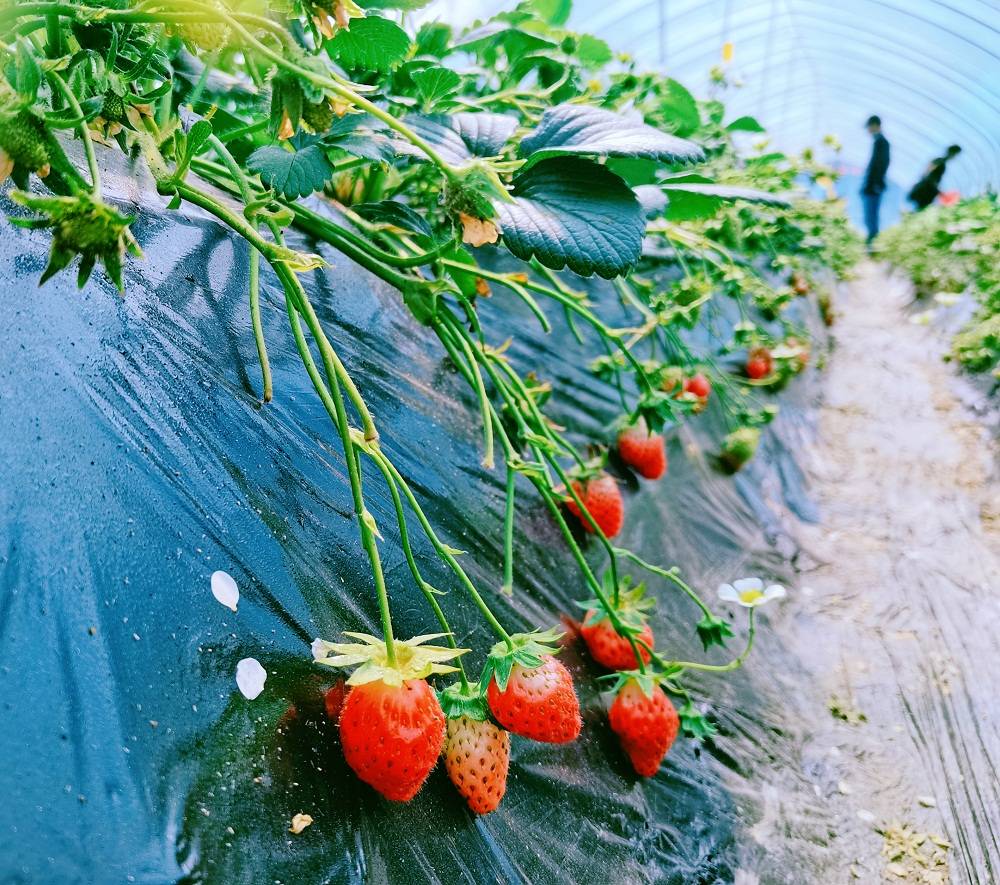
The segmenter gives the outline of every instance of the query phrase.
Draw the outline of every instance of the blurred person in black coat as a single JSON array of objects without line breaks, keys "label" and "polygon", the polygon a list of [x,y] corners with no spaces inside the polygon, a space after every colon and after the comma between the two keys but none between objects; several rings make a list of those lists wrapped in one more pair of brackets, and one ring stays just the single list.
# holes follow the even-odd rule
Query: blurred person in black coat
[{"label": "blurred person in black coat", "polygon": [[867,242],[870,246],[879,231],[879,211],[882,195],[886,189],[886,175],[890,161],[890,145],[881,130],[881,119],[874,115],[867,120],[866,128],[873,137],[873,145],[872,154],[865,175],[861,191],[862,200],[864,205],[864,219],[868,234]]},{"label": "blurred person in black coat", "polygon": [[940,186],[946,170],[947,163],[961,152],[961,147],[957,145],[952,145],[947,148],[945,156],[937,158],[931,161],[924,175],[914,186],[906,198],[913,204],[916,211],[920,211],[934,202],[941,192]]}]

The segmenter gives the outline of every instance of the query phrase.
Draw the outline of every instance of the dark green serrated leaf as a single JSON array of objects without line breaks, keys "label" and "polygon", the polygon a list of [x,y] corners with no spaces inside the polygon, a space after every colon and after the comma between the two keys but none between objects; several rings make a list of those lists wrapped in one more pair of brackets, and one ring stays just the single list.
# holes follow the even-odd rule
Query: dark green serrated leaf
[{"label": "dark green serrated leaf", "polygon": [[425,108],[430,109],[443,99],[455,93],[461,83],[461,77],[453,70],[442,67],[432,67],[413,71],[411,78],[424,104]]},{"label": "dark green serrated leaf", "polygon": [[322,188],[333,174],[333,169],[322,148],[316,143],[292,152],[276,146],[263,146],[252,153],[246,163],[250,171],[260,174],[261,182],[289,198],[306,196]]},{"label": "dark green serrated leaf", "polygon": [[623,157],[641,157],[667,162],[689,162],[703,159],[703,151],[694,143],[660,131],[639,120],[622,116],[602,108],[571,104],[562,104],[545,111],[537,128],[521,142],[521,151],[531,164],[545,158],[560,155],[577,155]]},{"label": "dark green serrated leaf", "polygon": [[[410,115],[405,118],[406,124],[437,151],[447,163],[460,167],[475,157],[490,157],[499,153],[517,127],[517,120],[511,116],[486,112],[461,112],[450,115]],[[426,155],[412,144],[400,141],[396,144],[399,153],[426,160]]]},{"label": "dark green serrated leaf", "polygon": [[431,238],[432,231],[427,221],[408,205],[394,200],[386,200],[379,202],[359,204],[353,207],[355,212],[368,221],[379,224],[388,224],[406,231]]},{"label": "dark green serrated leaf", "polygon": [[585,277],[595,273],[609,279],[628,271],[639,259],[645,223],[640,203],[622,179],[606,168],[582,158],[566,157],[544,160],[518,176],[514,181],[513,203],[500,202],[496,207],[504,242],[514,255],[524,260],[534,257],[549,268],[560,269],[566,266]]},{"label": "dark green serrated leaf", "polygon": [[341,29],[327,44],[329,52],[345,69],[386,72],[407,55],[410,47],[410,38],[399,26],[387,19],[375,16],[353,20],[349,29]]}]

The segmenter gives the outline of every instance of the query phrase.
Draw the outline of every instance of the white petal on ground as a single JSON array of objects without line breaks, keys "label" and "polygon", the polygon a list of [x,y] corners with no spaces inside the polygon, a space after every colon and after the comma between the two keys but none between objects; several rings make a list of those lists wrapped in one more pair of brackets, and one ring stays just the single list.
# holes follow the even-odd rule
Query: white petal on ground
[{"label": "white petal on ground", "polygon": [[289,830],[292,833],[297,835],[303,832],[309,826],[313,823],[313,818],[308,814],[302,813],[298,813],[293,816]]},{"label": "white petal on ground", "polygon": [[240,594],[235,580],[227,573],[223,571],[215,571],[211,576],[211,590],[214,597],[218,602],[236,613]]},{"label": "white petal on ground", "polygon": [[248,700],[255,700],[263,690],[267,675],[266,671],[256,659],[246,657],[238,662],[236,670],[236,680],[239,690]]}]

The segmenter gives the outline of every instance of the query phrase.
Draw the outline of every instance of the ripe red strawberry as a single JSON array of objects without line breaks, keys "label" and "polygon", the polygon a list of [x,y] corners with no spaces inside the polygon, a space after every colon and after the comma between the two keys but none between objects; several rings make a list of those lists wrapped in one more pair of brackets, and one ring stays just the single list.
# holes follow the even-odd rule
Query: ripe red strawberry
[{"label": "ripe red strawberry", "polygon": [[644,420],[640,418],[638,422],[624,429],[618,437],[618,449],[622,459],[646,479],[659,479],[667,470],[667,460],[664,440],[661,434],[651,434]]},{"label": "ripe red strawberry", "polygon": [[[636,656],[628,639],[617,632],[607,617],[593,622],[597,610],[591,609],[586,614],[580,632],[591,655],[597,663],[611,670],[629,670],[637,667]],[[654,639],[652,628],[645,623],[635,639],[640,640],[650,647],[653,647]],[[644,664],[650,661],[650,651],[639,645],[639,654]]]},{"label": "ripe red strawberry", "polygon": [[332,722],[336,723],[339,719],[348,691],[349,691],[343,679],[338,679],[324,694],[324,705],[327,718]]},{"label": "ripe red strawberry", "polygon": [[[614,537],[621,530],[624,513],[624,506],[620,491],[614,479],[606,473],[602,473],[587,481],[585,488],[578,482],[573,482],[573,487],[593,519],[608,538]],[[585,530],[592,533],[594,531],[589,522],[583,516],[575,501],[569,498],[567,505],[569,511],[579,518]]]},{"label": "ripe red strawberry", "polygon": [[770,375],[773,369],[773,361],[769,349],[760,347],[750,351],[746,365],[746,373],[749,378],[756,380],[762,379]]},{"label": "ripe red strawberry", "polygon": [[488,721],[480,721],[465,714],[447,721],[447,738],[444,752],[446,769],[449,776],[474,813],[485,814],[492,812],[498,807],[505,793],[509,763],[510,743],[509,733]]},{"label": "ripe red strawberry", "polygon": [[609,719],[612,730],[616,733],[636,772],[643,777],[651,777],[655,775],[664,757],[677,736],[680,723],[679,717],[673,705],[658,685],[652,686],[651,694],[647,694],[636,680],[630,678],[619,690],[609,712]]},{"label": "ripe red strawberry", "polygon": [[498,722],[509,731],[537,741],[551,743],[564,743],[574,740],[579,734],[582,725],[578,702],[568,670],[551,655],[543,655],[541,666],[530,668],[514,663],[505,688],[501,690],[497,684],[495,672],[486,691],[489,708]]},{"label": "ripe red strawberry", "polygon": [[684,391],[689,392],[700,398],[705,399],[709,397],[711,390],[711,384],[704,374],[698,373],[684,380]]},{"label": "ripe red strawberry", "polygon": [[435,693],[423,679],[409,679],[397,687],[378,680],[354,686],[347,697],[340,718],[340,734],[345,758],[358,777],[392,801],[409,801],[419,791],[437,760],[445,735],[445,718]]}]

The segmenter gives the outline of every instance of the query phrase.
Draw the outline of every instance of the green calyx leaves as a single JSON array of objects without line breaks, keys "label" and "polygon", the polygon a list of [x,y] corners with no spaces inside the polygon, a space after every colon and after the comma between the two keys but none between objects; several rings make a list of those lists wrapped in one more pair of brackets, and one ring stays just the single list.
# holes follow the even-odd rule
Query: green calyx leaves
[{"label": "green calyx leaves", "polygon": [[696,624],[696,630],[706,652],[713,644],[724,648],[726,639],[734,635],[728,622],[714,615],[707,614]]},{"label": "green calyx leaves", "polygon": [[459,683],[455,683],[438,692],[439,701],[446,718],[453,719],[464,716],[477,721],[486,721],[489,717],[485,696],[481,688],[475,685],[464,687]]},{"label": "green calyx leaves", "polygon": [[365,634],[345,631],[343,635],[360,641],[353,643],[333,643],[317,638],[311,645],[314,661],[332,667],[358,667],[348,680],[348,685],[359,685],[379,680],[396,687],[411,679],[424,679],[431,675],[456,672],[457,668],[445,663],[469,651],[445,646],[425,645],[428,641],[448,635],[442,633],[421,635],[410,639],[394,641],[395,663],[389,664],[387,646],[383,638]]},{"label": "green calyx leaves", "polygon": [[542,665],[544,657],[558,654],[559,650],[558,643],[564,634],[555,628],[545,631],[537,631],[530,633],[519,633],[510,635],[510,643],[502,640],[493,646],[487,659],[480,682],[481,689],[485,690],[491,678],[495,678],[497,685],[501,691],[505,690],[509,681],[511,672],[515,664],[531,670]]},{"label": "green calyx leaves", "polygon": [[[655,607],[655,599],[646,595],[646,586],[644,582],[634,584],[631,576],[627,575],[620,579],[616,603],[614,592],[613,574],[608,570],[603,577],[603,588],[617,620],[630,634],[635,635],[641,631],[647,620],[647,613]],[[603,601],[596,597],[575,603],[582,608],[593,613],[584,621],[584,626],[591,626],[610,617]]]},{"label": "green calyx leaves", "polygon": [[31,229],[50,228],[53,237],[49,260],[40,282],[44,282],[68,265],[78,254],[81,260],[77,283],[82,289],[97,261],[103,262],[108,278],[123,292],[122,263],[126,252],[141,258],[142,252],[128,227],[133,218],[120,214],[117,210],[90,194],[83,194],[72,197],[37,197],[21,192],[13,192],[12,198],[25,207],[39,213],[39,217],[28,219],[11,219],[14,224]]},{"label": "green calyx leaves", "polygon": [[693,739],[702,740],[709,738],[717,734],[717,729],[708,718],[695,707],[690,699],[677,710],[680,721],[681,729],[686,736]]}]

